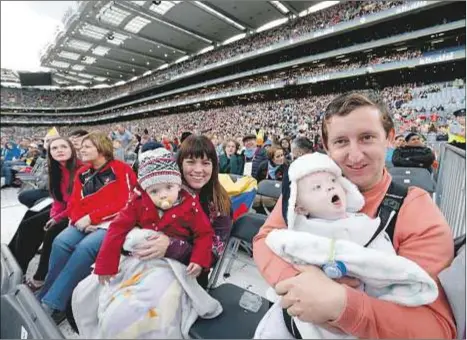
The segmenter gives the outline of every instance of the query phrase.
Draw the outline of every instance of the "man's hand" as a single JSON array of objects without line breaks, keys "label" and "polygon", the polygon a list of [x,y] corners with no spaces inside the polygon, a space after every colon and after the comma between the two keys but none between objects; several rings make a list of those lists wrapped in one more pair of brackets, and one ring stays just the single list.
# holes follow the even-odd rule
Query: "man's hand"
[{"label": "man's hand", "polygon": [[110,282],[110,280],[115,276],[113,275],[99,275],[98,278],[99,282],[101,285],[105,285],[105,284]]},{"label": "man's hand", "polygon": [[321,269],[311,265],[309,266],[295,266],[302,272],[294,277],[283,281],[277,284],[275,288],[277,294],[282,296],[281,303],[283,309],[284,307],[291,316],[295,316],[305,322],[310,322],[319,325],[327,322],[336,320],[341,314],[344,309],[346,301],[346,292],[344,287],[340,284],[327,277]]},{"label": "man's hand", "polygon": [[52,218],[50,218],[47,222],[44,227],[44,231],[50,230],[49,229],[57,224],[57,222]]},{"label": "man's hand", "polygon": [[146,260],[156,258],[161,258],[165,256],[168,247],[170,243],[170,238],[163,234],[158,234],[149,237],[147,241],[135,246],[135,250],[131,253],[142,260]]},{"label": "man's hand", "polygon": [[202,267],[201,266],[193,262],[189,264],[187,268],[187,274],[195,278],[199,276],[200,275],[202,271]]},{"label": "man's hand", "polygon": [[75,225],[78,230],[83,231],[90,225],[91,225],[91,220],[89,215],[86,215],[76,222]]}]

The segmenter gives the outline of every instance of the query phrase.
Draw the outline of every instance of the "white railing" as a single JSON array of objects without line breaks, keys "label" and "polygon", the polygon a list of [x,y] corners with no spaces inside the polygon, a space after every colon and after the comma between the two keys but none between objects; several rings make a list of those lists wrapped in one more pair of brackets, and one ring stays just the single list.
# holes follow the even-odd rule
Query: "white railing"
[{"label": "white railing", "polygon": [[442,144],[439,161],[440,165],[436,190],[436,202],[451,227],[454,237],[460,236],[466,233],[466,208],[465,204],[466,198],[466,168],[465,164],[466,158],[466,151],[448,144]]}]

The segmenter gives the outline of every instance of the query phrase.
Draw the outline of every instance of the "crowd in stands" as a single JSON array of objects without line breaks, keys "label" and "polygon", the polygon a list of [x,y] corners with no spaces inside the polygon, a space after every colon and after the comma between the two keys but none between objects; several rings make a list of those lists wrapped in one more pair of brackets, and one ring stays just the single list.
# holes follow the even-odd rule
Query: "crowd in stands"
[{"label": "crowd in stands", "polygon": [[238,55],[256,50],[259,46],[264,47],[293,38],[300,37],[314,31],[324,29],[340,22],[352,20],[361,16],[381,11],[401,5],[404,1],[383,1],[373,1],[349,2],[343,2],[327,9],[310,14],[306,16],[294,19],[279,27],[256,34],[180,63],[172,65],[168,69],[161,70],[132,82],[112,88],[87,90],[55,90],[51,91],[43,90],[18,89],[2,87],[1,92],[1,107],[42,107],[46,108],[63,107],[78,107],[101,102],[103,98],[115,98],[125,95],[131,91],[141,90],[151,85],[161,83],[176,76],[188,71],[234,57]]},{"label": "crowd in stands", "polygon": [[[100,117],[129,113],[136,111],[141,112],[146,112],[158,109],[161,104],[168,105],[175,105],[183,101],[195,99],[201,100],[211,95],[246,89],[281,82],[289,82],[301,78],[325,75],[367,66],[375,65],[374,60],[378,60],[382,63],[419,57],[422,52],[418,50],[398,52],[389,53],[386,57],[374,56],[370,56],[368,62],[362,61],[355,61],[343,63],[333,62],[330,60],[317,64],[316,63],[299,67],[282,70],[273,73],[255,76],[250,78],[218,84],[203,88],[169,96],[120,108],[112,108],[99,113]],[[41,114],[42,118],[30,116],[30,119],[46,121],[50,120],[51,114]],[[2,114],[2,119],[14,119],[19,117]],[[73,123],[82,118],[73,116],[68,122]],[[21,116],[21,119],[28,119],[28,116]],[[59,116],[62,118],[68,120],[65,116]]]}]

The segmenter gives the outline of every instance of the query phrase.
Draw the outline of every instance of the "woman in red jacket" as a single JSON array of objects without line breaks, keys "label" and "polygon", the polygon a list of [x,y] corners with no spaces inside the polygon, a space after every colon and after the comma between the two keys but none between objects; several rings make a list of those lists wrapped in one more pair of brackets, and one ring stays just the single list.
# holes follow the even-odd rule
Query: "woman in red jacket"
[{"label": "woman in red jacket", "polygon": [[67,227],[69,223],[67,206],[72,190],[75,174],[82,164],[77,158],[76,150],[70,140],[62,137],[58,137],[50,141],[47,152],[47,158],[49,173],[49,192],[53,200],[51,208],[46,208],[39,212],[28,211],[9,245],[10,249],[17,260],[24,273],[26,273],[30,262],[37,252],[39,247],[43,242],[42,252],[40,258],[39,265],[33,278],[27,281],[27,285],[34,291],[38,290],[43,284],[48,271],[49,260],[51,251],[52,243],[56,236]]},{"label": "woman in red jacket", "polygon": [[70,225],[54,240],[49,265],[49,271],[43,287],[38,296],[45,310],[57,321],[63,318],[66,306],[76,285],[91,272],[91,266],[94,262],[110,222],[127,203],[130,193],[137,182],[136,176],[127,164],[113,159],[113,149],[112,142],[105,134],[98,132],[93,132],[83,138],[81,152],[82,161],[88,163],[77,172],[69,205],[69,211]]}]

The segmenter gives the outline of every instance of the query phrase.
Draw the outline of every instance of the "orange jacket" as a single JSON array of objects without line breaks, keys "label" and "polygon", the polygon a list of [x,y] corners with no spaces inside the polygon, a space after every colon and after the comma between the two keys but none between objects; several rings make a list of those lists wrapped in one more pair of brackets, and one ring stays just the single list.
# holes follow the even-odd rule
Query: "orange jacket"
[{"label": "orange jacket", "polygon": [[[438,274],[452,262],[454,253],[451,229],[440,211],[427,192],[412,186],[400,210],[395,227],[394,238],[394,246],[398,255],[403,256],[417,263],[423,268],[438,282],[439,296],[437,300],[429,305],[417,307],[406,307],[371,297],[362,292],[346,286],[347,292],[346,306],[340,317],[329,324],[339,329],[358,338],[421,338],[452,339],[456,337],[456,329],[451,310],[443,290],[439,284]],[[295,276],[298,272],[292,265],[286,262],[276,255],[266,246],[265,239],[268,233],[274,229],[287,228],[282,215],[282,198],[280,198],[271,214],[254,240],[253,249],[254,260],[263,276],[272,286],[285,279]],[[391,177],[385,170],[383,178],[376,186],[364,194],[366,204],[361,211],[371,217],[375,217],[379,206],[382,201],[391,181]]]}]

